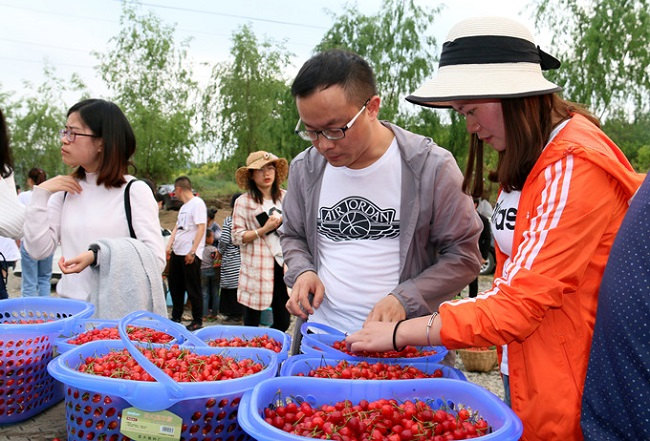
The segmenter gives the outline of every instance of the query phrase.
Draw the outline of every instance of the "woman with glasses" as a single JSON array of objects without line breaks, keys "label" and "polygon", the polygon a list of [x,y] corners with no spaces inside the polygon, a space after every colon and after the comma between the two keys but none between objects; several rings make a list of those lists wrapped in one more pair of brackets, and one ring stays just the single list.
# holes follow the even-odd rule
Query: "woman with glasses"
[{"label": "woman with glasses", "polygon": [[[66,127],[60,132],[62,161],[73,169],[72,174],[56,176],[34,187],[31,203],[28,208],[28,220],[25,225],[25,249],[36,260],[52,254],[59,242],[63,256],[58,263],[63,273],[62,279],[57,283],[57,292],[62,297],[89,300],[91,295],[97,295],[100,274],[93,270],[102,257],[108,258],[111,250],[94,242],[101,240],[135,237],[138,243],[145,245],[144,249],[137,244],[133,244],[143,262],[156,266],[159,276],[165,264],[165,254],[155,198],[149,186],[143,181],[135,181],[127,187],[127,183],[135,179],[126,172],[136,148],[136,141],[132,128],[120,108],[113,103],[99,99],[86,99],[68,109]],[[133,276],[140,276],[139,267],[134,263]],[[130,223],[126,212],[132,207]],[[95,315],[107,317],[108,312],[99,313]],[[132,307],[139,309],[134,298]]]},{"label": "woman with glasses", "polygon": [[290,317],[285,305],[288,299],[287,288],[283,279],[284,261],[279,236],[275,230],[282,224],[282,201],[286,192],[280,188],[280,184],[287,178],[288,164],[286,160],[263,150],[249,154],[245,166],[239,168],[236,173],[236,180],[239,187],[248,191],[236,199],[233,210],[232,233],[232,242],[240,247],[241,262],[237,300],[243,306],[244,325],[257,327],[260,323],[261,312],[271,306],[273,313],[273,328],[286,331],[290,323]]}]

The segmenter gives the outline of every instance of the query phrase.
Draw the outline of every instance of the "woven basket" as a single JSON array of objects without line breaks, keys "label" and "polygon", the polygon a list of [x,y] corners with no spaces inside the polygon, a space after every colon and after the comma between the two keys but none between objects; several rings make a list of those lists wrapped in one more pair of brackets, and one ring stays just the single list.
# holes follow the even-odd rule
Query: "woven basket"
[{"label": "woven basket", "polygon": [[497,353],[496,349],[473,350],[459,349],[458,352],[462,360],[465,370],[475,372],[490,372],[497,364]]}]

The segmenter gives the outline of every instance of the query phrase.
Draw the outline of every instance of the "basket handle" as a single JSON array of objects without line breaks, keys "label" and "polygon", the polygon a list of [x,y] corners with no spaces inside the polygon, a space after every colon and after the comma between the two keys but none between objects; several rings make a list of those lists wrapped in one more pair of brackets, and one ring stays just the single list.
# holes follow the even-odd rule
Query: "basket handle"
[{"label": "basket handle", "polygon": [[333,327],[321,323],[311,322],[306,322],[301,325],[301,334],[305,337],[309,336],[308,332],[308,328],[314,328],[323,331],[327,334],[335,336],[339,336],[343,338],[346,337],[346,334],[339,330]]},{"label": "basket handle", "polygon": [[[128,336],[126,328],[128,324],[138,319],[147,317],[156,320],[168,320],[158,315],[147,311],[135,311],[122,318],[118,323],[118,330],[122,341],[126,348],[133,357],[152,377],[165,386],[167,390],[170,390],[173,396],[179,398],[182,394],[182,387],[142,354]],[[208,345],[193,334],[188,331],[181,325],[171,322],[174,325],[170,327],[178,332],[184,338],[195,345],[204,347]]]}]

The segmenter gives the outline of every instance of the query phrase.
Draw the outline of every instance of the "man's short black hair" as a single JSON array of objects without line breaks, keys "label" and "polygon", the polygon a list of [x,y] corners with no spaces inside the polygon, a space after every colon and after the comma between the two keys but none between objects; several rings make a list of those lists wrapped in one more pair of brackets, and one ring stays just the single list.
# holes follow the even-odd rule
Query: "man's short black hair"
[{"label": "man's short black hair", "polygon": [[377,94],[375,78],[371,67],[364,59],[357,54],[339,49],[330,49],[317,54],[308,60],[301,68],[293,82],[291,92],[294,97],[306,97],[318,90],[323,90],[335,85],[341,86],[345,92],[348,100],[357,102],[360,106],[368,99]]},{"label": "man's short black hair", "polygon": [[189,177],[185,176],[180,176],[175,180],[174,185],[175,187],[179,187],[187,190],[192,191],[192,186]]}]

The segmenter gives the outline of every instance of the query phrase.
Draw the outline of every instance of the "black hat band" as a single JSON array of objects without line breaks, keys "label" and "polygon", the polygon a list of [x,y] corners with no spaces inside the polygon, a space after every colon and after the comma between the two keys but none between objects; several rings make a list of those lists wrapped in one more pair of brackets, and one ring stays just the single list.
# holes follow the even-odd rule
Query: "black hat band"
[{"label": "black hat band", "polygon": [[444,43],[439,64],[439,67],[451,65],[514,63],[524,62],[540,64],[542,70],[555,69],[560,66],[559,60],[543,51],[528,40],[520,38],[507,36],[482,36],[461,37]]}]

